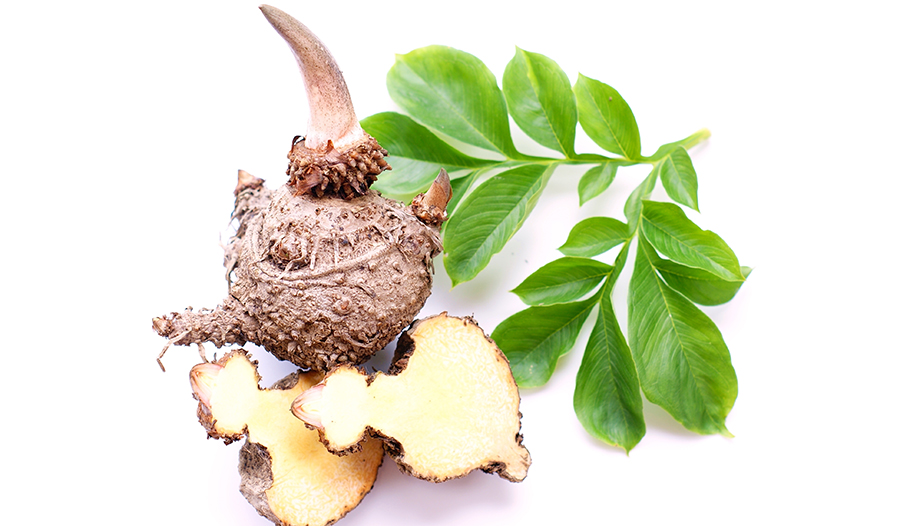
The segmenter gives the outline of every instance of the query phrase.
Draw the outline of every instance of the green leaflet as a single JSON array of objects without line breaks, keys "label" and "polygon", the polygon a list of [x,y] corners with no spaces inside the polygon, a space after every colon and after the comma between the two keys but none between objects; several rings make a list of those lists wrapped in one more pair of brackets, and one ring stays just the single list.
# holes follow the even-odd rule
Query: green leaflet
[{"label": "green leaflet", "polygon": [[[743,284],[743,281],[726,281],[714,275],[703,270],[681,265],[668,260],[660,260],[656,268],[669,286],[681,293],[696,304],[708,306],[722,305],[733,299]],[[742,266],[741,270],[745,280],[750,274],[752,269]]]},{"label": "green leaflet", "polygon": [[[378,178],[372,186],[373,189],[391,198],[407,202],[418,194],[427,190],[440,171],[440,165],[415,161],[402,157],[389,159],[392,169],[381,173]],[[468,172],[455,172],[450,176],[456,178],[465,176]]]},{"label": "green leaflet", "polygon": [[[681,293],[694,303],[707,306],[721,305],[731,300],[736,294],[744,282],[740,281],[726,281],[713,274],[701,269],[681,265],[672,261],[659,258],[655,253],[651,254],[652,249],[647,251],[653,265],[669,286]],[[753,270],[748,267],[741,266],[741,272],[745,280]]]},{"label": "green leaflet", "polygon": [[568,302],[578,300],[593,290],[614,269],[609,265],[589,258],[564,257],[547,264],[533,273],[518,286],[511,291],[519,296],[523,302],[529,305],[545,305]]},{"label": "green leaflet", "polygon": [[[375,188],[397,196],[411,196],[427,187],[442,166],[450,173],[453,192],[444,229],[445,267],[454,285],[474,278],[523,224],[558,163],[586,166],[577,187],[580,206],[604,192],[616,178],[619,165],[652,164],[649,174],[631,193],[623,206],[627,224],[611,217],[592,217],[577,224],[560,250],[566,256],[540,268],[513,290],[530,306],[502,322],[491,335],[506,354],[521,388],[543,385],[551,376],[560,357],[570,350],[595,306],[598,310],[576,379],[573,402],[579,421],[592,436],[630,451],[645,434],[640,389],[650,401],[661,405],[687,428],[702,433],[728,433],[724,423],[737,395],[737,383],[727,347],[714,324],[694,304],[717,305],[731,300],[750,274],[720,237],[693,224],[676,204],[649,201],[659,180],[674,202],[698,211],[697,175],[687,150],[711,136],[705,129],[678,141],[662,144],[651,157],[642,157],[639,129],[629,106],[613,87],[580,74],[574,87],[553,59],[518,48],[503,73],[503,91],[483,63],[469,54],[439,45],[399,55],[388,76],[388,89],[395,102],[412,117],[387,112],[366,119],[363,126],[391,153],[392,172],[381,174]],[[628,338],[623,335],[612,301],[612,292],[635,238],[639,244],[627,298]],[[534,157],[517,152],[510,135],[509,116],[532,140],[562,154],[562,158]],[[612,155],[573,151],[576,121],[596,144]],[[492,159],[478,159],[444,142],[445,136],[495,153]],[[591,259],[621,244],[614,268]],[[599,286],[591,299],[579,300]]]},{"label": "green leaflet", "polygon": [[510,114],[521,129],[539,144],[563,153],[568,159],[575,156],[574,146],[577,117],[575,99],[568,77],[554,61],[542,55],[516,48],[516,54],[506,67],[503,77],[503,89]]},{"label": "green leaflet", "polygon": [[378,140],[381,146],[389,151],[389,157],[391,161],[401,158],[430,163],[442,167],[449,172],[458,170],[478,168],[494,164],[496,161],[475,158],[465,154],[443,141],[427,128],[417,123],[408,116],[393,112],[384,112],[364,118],[360,123],[364,130]]},{"label": "green leaflet", "polygon": [[599,255],[624,242],[630,237],[628,226],[613,218],[605,217],[593,217],[581,221],[573,227],[564,245],[559,247],[559,251],[568,256],[591,257]]},{"label": "green leaflet", "polygon": [[467,175],[455,179],[451,179],[451,186],[452,194],[451,199],[447,206],[447,212],[449,218],[451,216],[458,205],[466,195],[474,183],[486,170],[476,170]]},{"label": "green leaflet", "polygon": [[595,143],[608,152],[622,155],[627,159],[636,160],[640,158],[641,147],[638,127],[631,109],[618,92],[608,85],[579,74],[574,89],[576,98],[579,121],[587,134]]},{"label": "green leaflet", "polygon": [[381,144],[389,153],[388,160],[392,166],[391,170],[382,172],[373,186],[374,189],[388,196],[406,201],[427,189],[435,178],[442,167],[455,179],[467,175],[475,168],[494,165],[494,161],[479,159],[467,155],[447,144],[426,128],[404,115],[392,112],[382,112],[368,117],[360,122],[361,126]]},{"label": "green leaflet", "polygon": [[395,64],[388,73],[387,82],[388,91],[395,102],[418,121],[449,136],[469,144],[514,157],[517,153],[511,138],[505,99],[497,85],[496,78],[480,60],[470,54],[445,46],[428,46],[403,55],[397,55]]},{"label": "green leaflet", "polygon": [[519,228],[530,213],[556,165],[544,165],[531,164],[521,166],[493,176],[475,189],[469,197],[459,204],[444,229],[444,266],[454,285],[473,279],[488,263],[491,257],[499,251]]},{"label": "green leaflet", "polygon": [[524,388],[541,386],[549,380],[560,357],[571,349],[585,321],[596,303],[596,298],[579,302],[530,307],[511,316],[499,324],[491,334],[492,338],[504,353],[509,361],[514,376],[519,386]]},{"label": "green leaflet", "polygon": [[631,352],[618,324],[610,297],[614,281],[610,279],[602,286],[597,319],[587,343],[584,356],[577,374],[573,403],[576,414],[585,429],[592,435],[612,445],[622,447],[628,452],[641,440],[646,431],[643,415],[643,407],[638,378]]},{"label": "green leaflet", "polygon": [[626,200],[624,212],[628,222],[629,229],[629,233],[634,232],[638,225],[643,205],[643,200],[649,198],[655,186],[659,172],[658,165],[655,165],[649,174],[640,185],[635,188]]},{"label": "green leaflet", "polygon": [[744,281],[737,258],[725,242],[714,233],[702,230],[687,218],[683,211],[675,204],[650,201],[643,201],[643,208],[641,214],[641,231],[653,248],[674,261],[683,265],[703,269],[727,281]]},{"label": "green leaflet", "polygon": [[618,167],[618,163],[610,162],[605,162],[589,169],[582,177],[579,182],[578,188],[579,198],[579,205],[582,205],[588,201],[598,196],[607,189],[614,180]]},{"label": "green leaflet", "polygon": [[695,210],[699,211],[697,192],[698,188],[697,176],[690,158],[683,146],[678,146],[658,162],[660,178],[667,193],[673,200]]},{"label": "green leaflet", "polygon": [[640,380],[641,387],[648,400],[662,407],[687,428],[698,433],[731,435],[725,426],[725,419],[732,407],[737,395],[737,380],[730,358],[730,354],[715,324],[687,299],[667,286],[656,272],[649,258],[645,240],[640,239],[629,289],[628,308],[629,340]]}]

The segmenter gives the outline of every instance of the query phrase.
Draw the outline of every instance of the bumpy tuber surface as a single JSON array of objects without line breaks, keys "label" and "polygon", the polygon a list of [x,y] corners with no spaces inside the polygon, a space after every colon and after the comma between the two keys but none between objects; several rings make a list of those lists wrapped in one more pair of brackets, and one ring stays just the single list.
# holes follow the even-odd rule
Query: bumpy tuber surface
[{"label": "bumpy tuber surface", "polygon": [[381,170],[390,168],[382,157],[387,153],[359,127],[344,79],[327,49],[304,25],[274,7],[261,6],[264,15],[288,43],[302,69],[310,108],[309,130],[306,139],[295,140],[289,153],[288,184],[273,192],[263,185],[263,181],[241,170],[239,174],[233,218],[239,224],[226,249],[225,262],[229,294],[216,309],[188,310],[154,318],[152,327],[172,345],[210,342],[217,346],[251,342],[302,367],[325,371],[341,363],[360,364],[386,345],[415,318],[430,293],[432,282],[432,260],[442,249],[439,230],[450,196],[449,178],[443,171],[429,190],[408,207],[367,189]]},{"label": "bumpy tuber surface", "polygon": [[404,470],[417,477],[438,482],[465,475],[475,469],[498,473],[501,477],[517,482],[524,479],[531,461],[529,453],[521,444],[518,390],[505,357],[472,319],[449,317],[446,313],[418,321],[400,338],[393,365],[388,374],[377,373],[368,377],[354,367],[341,367],[327,374],[323,381],[300,395],[293,403],[293,414],[318,431],[322,441],[330,451],[340,454],[354,451],[368,443],[367,435],[384,439],[389,452]]},{"label": "bumpy tuber surface", "polygon": [[292,416],[288,409],[293,399],[320,379],[322,375],[311,373],[290,375],[271,389],[259,389],[256,366],[242,349],[228,353],[216,363],[203,363],[194,367],[190,374],[192,388],[199,402],[198,414],[210,437],[225,439],[226,443],[247,436],[240,455],[241,491],[258,512],[279,525],[290,526],[331,524],[353,509],[371,489],[383,456],[382,443],[376,440],[367,441],[355,454],[341,457],[331,454],[320,443],[317,435]]}]

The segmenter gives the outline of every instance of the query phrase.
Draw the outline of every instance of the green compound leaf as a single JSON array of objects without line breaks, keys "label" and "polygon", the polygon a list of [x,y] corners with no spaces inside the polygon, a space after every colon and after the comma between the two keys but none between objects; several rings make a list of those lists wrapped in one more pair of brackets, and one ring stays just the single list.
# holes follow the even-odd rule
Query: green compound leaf
[{"label": "green compound leaf", "polygon": [[572,229],[565,243],[558,250],[567,256],[592,257],[601,254],[622,243],[629,238],[629,231],[628,226],[613,218],[607,217],[592,217],[577,223]]},{"label": "green compound leaf", "polygon": [[629,106],[615,89],[608,85],[579,74],[579,77],[574,87],[579,121],[587,135],[598,145],[606,151],[622,155],[627,159],[640,160],[641,148],[638,126]]},{"label": "green compound leaf", "polygon": [[592,199],[598,196],[607,189],[614,180],[618,167],[618,163],[610,162],[605,162],[589,169],[581,178],[578,185],[579,201],[580,206]]},{"label": "green compound leaf", "polygon": [[557,164],[544,165],[528,164],[495,175],[477,187],[468,198],[458,205],[444,229],[444,264],[454,286],[472,279],[486,266],[493,255],[497,253],[520,227],[531,211]]},{"label": "green compound leaf", "polygon": [[564,257],[547,264],[537,270],[511,291],[519,296],[523,302],[529,305],[547,305],[575,301],[592,291],[607,276],[612,272],[613,266],[588,258]]},{"label": "green compound leaf", "polygon": [[609,444],[623,448],[628,452],[641,440],[646,431],[639,382],[631,352],[619,326],[610,297],[613,283],[609,280],[603,285],[596,323],[589,338],[581,365],[577,374],[574,396],[574,407],[578,419],[589,433]]},{"label": "green compound leaf", "polygon": [[728,245],[717,235],[709,231],[702,230],[687,218],[683,211],[675,204],[650,201],[644,200],[641,215],[641,233],[656,250],[677,263],[688,266],[705,270],[726,281],[743,281],[744,277],[737,258]]},{"label": "green compound leaf", "polygon": [[574,95],[568,77],[557,64],[546,56],[516,48],[516,54],[506,67],[503,77],[503,89],[511,116],[522,130],[539,144],[560,152],[568,158],[575,157],[574,146],[577,113]]},{"label": "green compound leaf", "polygon": [[629,289],[628,316],[629,340],[643,391],[649,401],[661,406],[688,429],[703,434],[717,433],[731,436],[724,424],[737,396],[737,380],[730,358],[730,354],[718,329],[712,321],[687,299],[667,286],[651,264],[645,239],[640,239]]},{"label": "green compound leaf", "polygon": [[699,211],[697,194],[698,188],[697,175],[687,151],[679,145],[659,162],[659,172],[661,181],[667,193],[675,202],[680,203],[693,209]]},{"label": "green compound leaf", "polygon": [[505,100],[493,74],[479,59],[467,53],[444,46],[428,46],[396,57],[396,62],[387,75],[388,91],[395,102],[418,121],[438,131],[468,144],[502,153],[508,157],[515,157],[517,152],[512,142]]},{"label": "green compound leaf", "polygon": [[517,383],[522,388],[537,387],[545,384],[551,376],[560,357],[572,348],[585,321],[596,303],[596,298],[579,302],[530,307],[511,316],[499,324],[490,336],[506,355]]},{"label": "green compound leaf", "polygon": [[[625,201],[626,224],[609,217],[595,217],[577,224],[560,250],[567,256],[542,267],[512,291],[532,306],[500,323],[492,336],[507,356],[520,387],[542,386],[550,378],[560,357],[571,349],[595,305],[600,305],[576,380],[573,403],[580,422],[592,436],[630,451],[645,434],[640,389],[651,402],[661,405],[687,428],[700,433],[729,434],[724,422],[737,396],[737,382],[727,348],[716,326],[693,304],[718,305],[731,300],[750,273],[719,237],[694,225],[677,205],[649,201],[659,179],[674,202],[698,211],[697,175],[687,151],[711,135],[705,128],[679,141],[664,144],[650,157],[642,157],[640,134],[631,109],[614,88],[580,74],[573,88],[564,72],[549,57],[518,49],[503,73],[503,90],[498,89],[496,79],[479,59],[450,47],[430,46],[399,56],[388,75],[389,94],[411,117],[389,112],[372,116],[361,124],[390,152],[393,171],[381,175],[374,188],[396,197],[410,197],[427,188],[442,166],[450,173],[453,193],[444,230],[445,266],[454,285],[474,278],[518,230],[535,205],[558,162],[589,165],[577,186],[580,206],[603,193],[615,179],[618,167],[652,163],[652,170]],[[622,333],[610,297],[634,239],[639,243],[628,295],[628,340]],[[515,149],[509,130],[509,115],[531,139],[566,156],[557,160],[522,155]],[[574,153],[575,122],[580,122],[587,135],[608,153]],[[446,137],[500,154],[483,160],[467,155],[445,142]],[[589,259],[622,244],[614,267]],[[577,301],[599,286],[591,299]]]}]

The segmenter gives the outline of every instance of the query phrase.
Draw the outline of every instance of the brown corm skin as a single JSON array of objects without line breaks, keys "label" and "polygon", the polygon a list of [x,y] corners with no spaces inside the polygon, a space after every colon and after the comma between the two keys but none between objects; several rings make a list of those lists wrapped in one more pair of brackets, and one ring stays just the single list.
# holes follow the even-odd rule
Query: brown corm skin
[{"label": "brown corm skin", "polygon": [[[226,249],[225,265],[229,275],[229,297],[214,310],[186,311],[154,319],[154,329],[175,345],[209,342],[217,346],[255,342],[278,357],[306,368],[324,371],[343,363],[361,364],[382,348],[414,320],[430,293],[432,280],[432,259],[442,250],[438,228],[424,223],[407,207],[372,192],[351,200],[295,194],[288,185],[272,193],[263,187],[242,189],[236,200],[235,216],[241,223]],[[271,199],[264,209],[261,205],[267,197]]]}]

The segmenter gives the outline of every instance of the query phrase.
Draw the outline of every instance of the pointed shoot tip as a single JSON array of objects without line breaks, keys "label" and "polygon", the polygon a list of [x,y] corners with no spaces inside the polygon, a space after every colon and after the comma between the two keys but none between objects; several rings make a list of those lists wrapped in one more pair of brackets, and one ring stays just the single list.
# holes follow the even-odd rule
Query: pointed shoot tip
[{"label": "pointed shoot tip", "polygon": [[326,149],[329,139],[337,148],[363,139],[363,133],[356,117],[344,78],[335,60],[326,47],[310,29],[288,14],[274,7],[263,4],[259,8],[268,21],[289,45],[299,65],[304,81],[308,103],[310,107],[309,122],[305,142],[306,147],[313,150]]}]

